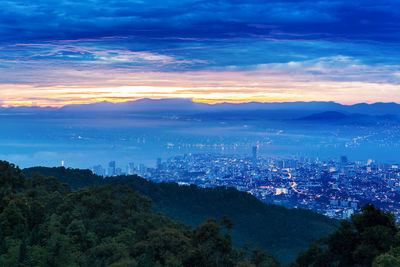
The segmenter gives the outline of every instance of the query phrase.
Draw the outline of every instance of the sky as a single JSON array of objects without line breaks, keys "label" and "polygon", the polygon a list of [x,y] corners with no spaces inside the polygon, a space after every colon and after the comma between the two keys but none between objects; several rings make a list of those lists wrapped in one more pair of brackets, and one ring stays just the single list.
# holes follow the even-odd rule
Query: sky
[{"label": "sky", "polygon": [[335,0],[328,1],[308,0],[215,0],[211,1],[197,0],[37,0],[33,1],[5,0],[0,2],[0,106],[32,105],[47,106],[60,106],[73,103],[90,103],[104,100],[118,102],[148,97],[153,98],[191,98],[196,101],[209,103],[226,102],[237,102],[334,101],[345,104],[383,102],[400,102],[400,2],[396,0],[365,0],[361,1]]}]

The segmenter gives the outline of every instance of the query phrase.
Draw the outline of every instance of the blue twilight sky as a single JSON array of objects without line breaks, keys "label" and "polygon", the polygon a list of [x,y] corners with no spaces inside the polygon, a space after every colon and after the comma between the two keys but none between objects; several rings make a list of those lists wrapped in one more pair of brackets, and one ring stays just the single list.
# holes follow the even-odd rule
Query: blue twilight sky
[{"label": "blue twilight sky", "polygon": [[72,103],[86,103],[105,100],[122,101],[148,97],[158,98],[171,97],[183,97],[205,102],[278,101],[292,101],[331,100],[347,104],[359,102],[400,101],[400,1],[308,1],[304,0],[258,1],[231,0],[219,1],[166,0],[162,1],[92,0],[42,0],[28,1],[6,0],[0,2],[0,105],[51,105],[56,106]]}]

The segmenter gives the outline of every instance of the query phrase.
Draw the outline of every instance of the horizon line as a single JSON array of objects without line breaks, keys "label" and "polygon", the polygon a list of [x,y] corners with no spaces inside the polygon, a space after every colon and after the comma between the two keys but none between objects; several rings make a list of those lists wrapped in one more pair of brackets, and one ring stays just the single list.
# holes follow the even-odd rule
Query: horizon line
[{"label": "horizon line", "polygon": [[[400,105],[400,103],[394,101],[388,102],[384,102],[380,101],[376,102],[359,102],[347,104],[331,100],[321,100],[299,101],[242,101],[231,101],[227,100],[219,101],[204,101],[200,99],[192,98],[186,98],[172,97],[160,98],[142,97],[144,98],[131,99],[119,101],[106,100],[89,102],[79,102],[69,103],[61,105],[27,105],[26,103],[22,103],[19,105],[1,105],[0,103],[0,108],[6,109],[9,108],[19,108],[23,107],[28,108],[50,108],[59,109],[67,106],[86,105],[90,105],[104,103],[117,104],[121,104],[130,102],[134,102],[142,100],[189,100],[194,103],[198,103],[212,105],[210,106],[225,104],[238,104],[236,105],[245,104],[252,104],[250,103],[259,104],[275,104],[298,103],[332,103],[344,106],[352,106],[362,104],[370,105],[379,104],[393,104]],[[1,98],[0,101],[1,104]]]}]

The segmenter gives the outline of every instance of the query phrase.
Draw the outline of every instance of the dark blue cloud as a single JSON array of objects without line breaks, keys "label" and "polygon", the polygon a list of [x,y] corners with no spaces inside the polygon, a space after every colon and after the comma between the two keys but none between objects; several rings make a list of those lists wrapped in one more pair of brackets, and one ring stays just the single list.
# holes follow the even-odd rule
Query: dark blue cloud
[{"label": "dark blue cloud", "polygon": [[374,1],[370,0],[356,1],[312,1],[308,0],[296,1],[256,1],[230,0],[204,1],[200,0],[152,1],[104,0],[82,1],[67,0],[59,1],[42,0],[34,1],[23,1],[11,0],[0,3],[0,25],[2,42],[20,42],[62,39],[97,38],[108,36],[126,36],[144,38],[179,37],[184,38],[202,38],[267,37],[279,39],[305,39],[309,40],[344,39],[394,42],[399,40],[400,16],[400,4],[396,1]]},{"label": "dark blue cloud", "polygon": [[[92,68],[96,64],[104,68],[128,69],[146,71],[222,70],[227,69],[243,70],[256,69],[261,65],[295,62],[322,62],[342,56],[359,65],[384,66],[386,80],[390,80],[390,72],[397,72],[400,58],[400,3],[396,0],[381,1],[365,0],[352,1],[344,0],[317,1],[305,0],[215,0],[211,1],[197,0],[156,0],[152,1],[112,0],[40,0],[30,1],[9,0],[0,2],[0,68],[9,70],[3,75],[8,78],[12,71],[16,82],[27,69],[39,69],[43,66],[64,66],[76,69]],[[361,73],[363,68],[356,68]]]}]

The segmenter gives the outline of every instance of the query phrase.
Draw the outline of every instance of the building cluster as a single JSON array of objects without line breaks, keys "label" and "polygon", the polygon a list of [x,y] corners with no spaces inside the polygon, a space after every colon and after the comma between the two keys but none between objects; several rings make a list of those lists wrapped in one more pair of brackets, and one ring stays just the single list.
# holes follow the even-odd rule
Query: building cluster
[{"label": "building cluster", "polygon": [[134,162],[129,162],[127,166],[124,167],[126,168],[117,167],[116,162],[117,161],[112,161],[108,163],[108,168],[103,168],[103,166],[101,165],[96,165],[91,168],[92,172],[97,175],[105,177],[107,176],[109,177],[123,175],[128,175],[139,174],[144,176],[146,173],[148,168],[143,164],[141,164],[135,165]]},{"label": "building cluster", "polygon": [[[109,176],[125,174],[139,174],[148,179],[159,182],[176,182],[182,184],[195,184],[202,187],[214,187],[219,186],[234,187],[239,190],[248,192],[264,202],[281,205],[291,208],[300,208],[309,209],[333,218],[348,218],[366,204],[371,203],[383,209],[394,213],[397,219],[400,219],[400,170],[398,165],[378,164],[371,160],[364,162],[349,162],[345,156],[335,161],[322,161],[303,158],[262,158],[257,155],[257,147],[253,147],[251,156],[212,154],[188,154],[171,158],[165,161],[158,159],[155,168],[147,168],[142,165],[136,166],[132,163],[127,166],[125,172],[115,166],[115,162],[110,162],[107,172]],[[105,176],[105,170],[100,166],[94,166],[93,172]]]}]

